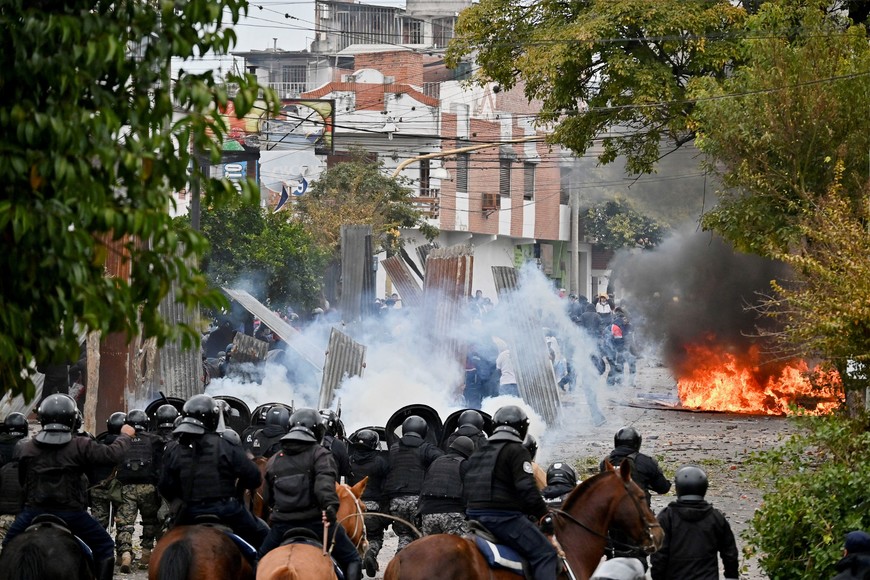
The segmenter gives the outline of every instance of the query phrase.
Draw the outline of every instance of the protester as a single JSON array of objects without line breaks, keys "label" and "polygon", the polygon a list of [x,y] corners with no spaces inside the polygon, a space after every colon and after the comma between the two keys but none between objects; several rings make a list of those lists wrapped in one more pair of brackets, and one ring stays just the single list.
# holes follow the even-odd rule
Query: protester
[{"label": "protester", "polygon": [[847,534],[844,541],[843,558],[835,564],[835,568],[838,573],[832,580],[870,580],[870,534],[863,531],[852,531]]}]

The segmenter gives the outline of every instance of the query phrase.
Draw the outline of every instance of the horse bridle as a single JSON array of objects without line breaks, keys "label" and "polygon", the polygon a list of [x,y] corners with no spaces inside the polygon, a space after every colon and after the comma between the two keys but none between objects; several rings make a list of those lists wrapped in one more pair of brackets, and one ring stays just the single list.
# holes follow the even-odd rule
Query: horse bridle
[{"label": "horse bridle", "polygon": [[661,528],[661,526],[657,521],[653,522],[649,522],[645,517],[639,501],[631,492],[629,486],[629,482],[623,480],[623,487],[627,495],[632,501],[644,526],[644,531],[647,536],[647,543],[641,546],[630,544],[612,539],[608,535],[598,532],[582,522],[570,514],[560,509],[552,509],[551,511],[558,517],[562,517],[569,521],[574,523],[597,537],[605,539],[616,545],[622,549],[634,551],[642,551],[648,554],[655,552],[655,539],[653,533],[654,528]]},{"label": "horse bridle", "polygon": [[354,528],[355,532],[362,525],[362,533],[354,546],[359,553],[361,547],[367,543],[367,537],[363,518],[366,511],[364,506],[358,497],[350,491],[350,487],[346,484],[341,484],[347,489],[355,504],[357,511],[356,513],[349,514],[336,522],[337,525],[346,520],[352,518],[358,518]]}]

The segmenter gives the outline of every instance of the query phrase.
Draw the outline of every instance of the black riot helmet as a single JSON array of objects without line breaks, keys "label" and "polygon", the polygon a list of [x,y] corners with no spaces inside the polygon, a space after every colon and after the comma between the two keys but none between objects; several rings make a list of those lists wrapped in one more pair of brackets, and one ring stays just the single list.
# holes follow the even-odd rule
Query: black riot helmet
[{"label": "black riot helmet", "polygon": [[620,429],[614,436],[614,446],[617,447],[624,446],[629,447],[639,452],[642,441],[642,437],[638,431],[633,427],[628,426]]},{"label": "black riot helmet", "polygon": [[417,415],[411,415],[404,420],[402,424],[402,432],[403,436],[410,435],[415,435],[421,438],[425,438],[428,431],[428,425],[424,419]]},{"label": "black riot helmet", "polygon": [[546,476],[547,485],[568,485],[573,487],[577,485],[577,477],[576,472],[568,463],[560,462],[556,462],[549,466]]},{"label": "black riot helmet", "polygon": [[177,408],[171,404],[167,403],[159,406],[155,414],[157,426],[159,428],[171,428],[175,426],[175,422],[179,415]]},{"label": "black riot helmet", "polygon": [[339,436],[339,419],[335,411],[328,409],[321,409],[319,413],[321,417],[321,422],[324,428],[325,434],[335,437]]},{"label": "black riot helmet", "polygon": [[675,475],[675,482],[676,492],[678,499],[689,500],[703,500],[708,488],[708,477],[705,471],[701,467],[694,465],[689,465],[679,468]]},{"label": "black riot helmet", "polygon": [[320,415],[317,410],[309,408],[302,408],[295,411],[290,417],[290,429],[287,435],[282,437],[281,441],[294,441],[319,443],[323,436],[323,428]]},{"label": "black riot helmet", "polygon": [[269,410],[266,417],[266,426],[276,426],[282,428],[285,432],[289,429],[291,416],[290,411],[282,405],[274,405]]},{"label": "black riot helmet", "polygon": [[122,426],[126,423],[126,413],[118,411],[114,413],[107,419],[106,424],[107,430],[109,434],[117,435],[120,434]]},{"label": "black riot helmet", "polygon": [[189,433],[195,435],[201,435],[207,432],[214,432],[219,422],[220,411],[216,401],[211,397],[204,394],[192,396],[184,405],[182,411],[182,419],[179,425],[174,430],[175,433]]},{"label": "black riot helmet", "polygon": [[126,423],[134,428],[138,432],[147,430],[149,422],[149,418],[143,409],[133,409],[126,415]]},{"label": "black riot helmet", "polygon": [[467,459],[475,450],[474,443],[469,437],[463,436],[457,436],[448,448],[455,451]]},{"label": "black riot helmet", "polygon": [[376,431],[369,429],[362,429],[356,433],[353,445],[357,446],[364,449],[375,450],[379,448],[380,437]]},{"label": "black riot helmet", "polygon": [[4,426],[7,433],[13,436],[18,436],[22,437],[28,434],[28,422],[24,414],[17,412],[11,412],[4,420]]},{"label": "black riot helmet", "polygon": [[529,422],[528,416],[524,410],[518,406],[514,405],[508,405],[498,409],[493,417],[493,426],[494,424],[493,436],[489,439],[492,441],[507,440],[522,443],[528,430]]},{"label": "black riot helmet", "polygon": [[38,442],[53,445],[65,444],[71,440],[73,431],[76,425],[78,409],[74,400],[66,394],[52,394],[45,398],[41,403],[37,412],[42,429],[34,438]]},{"label": "black riot helmet", "polygon": [[484,420],[482,415],[478,411],[471,409],[461,412],[457,421],[457,425],[460,427],[467,425],[471,425],[481,430],[484,428]]},{"label": "black riot helmet", "polygon": [[538,446],[536,438],[530,434],[527,433],[523,441],[523,445],[528,451],[530,455],[532,460],[534,461],[538,450]]}]

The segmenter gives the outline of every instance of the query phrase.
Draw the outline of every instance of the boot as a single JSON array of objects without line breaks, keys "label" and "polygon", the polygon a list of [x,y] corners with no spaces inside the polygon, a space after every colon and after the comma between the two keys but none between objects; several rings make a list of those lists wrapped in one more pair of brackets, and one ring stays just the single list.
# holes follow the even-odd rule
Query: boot
[{"label": "boot", "polygon": [[374,578],[376,574],[379,569],[379,565],[377,559],[376,553],[371,549],[366,551],[363,561],[363,563],[366,573],[369,578]]},{"label": "boot", "polygon": [[142,548],[141,556],[139,561],[139,565],[141,569],[147,569],[150,562],[151,552],[151,548]]},{"label": "boot", "polygon": [[345,572],[345,580],[362,580],[362,566],[360,561],[356,560],[347,565],[347,568]]},{"label": "boot", "polygon": [[114,572],[115,558],[110,558],[108,559],[102,560],[95,562],[94,567],[95,565],[96,580],[113,580]]},{"label": "boot", "polygon": [[122,552],[120,560],[120,572],[126,574],[130,573],[132,565],[132,554],[129,552]]}]

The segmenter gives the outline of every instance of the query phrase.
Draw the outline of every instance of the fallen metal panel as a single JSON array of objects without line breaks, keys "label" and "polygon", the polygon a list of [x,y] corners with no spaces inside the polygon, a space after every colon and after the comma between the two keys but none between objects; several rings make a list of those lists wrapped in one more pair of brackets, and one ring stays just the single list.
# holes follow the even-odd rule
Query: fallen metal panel
[{"label": "fallen metal panel", "polygon": [[265,361],[268,351],[269,343],[244,334],[239,332],[234,335],[233,343],[232,360],[238,363],[255,363]]},{"label": "fallen metal panel", "polygon": [[340,306],[343,321],[347,323],[354,323],[372,312],[374,302],[374,278],[373,274],[374,258],[372,251],[372,227],[368,225],[342,225],[341,230],[341,268],[342,272]]},{"label": "fallen metal panel", "polygon": [[419,308],[422,304],[422,290],[412,274],[406,263],[399,256],[393,256],[385,259],[381,262],[401,297],[403,307]]},{"label": "fallen metal panel", "polygon": [[31,378],[35,386],[35,393],[34,397],[30,402],[26,402],[23,395],[11,396],[9,392],[5,393],[0,400],[0,416],[6,417],[13,412],[19,412],[28,417],[42,398],[42,391],[45,375],[41,373],[35,373]]},{"label": "fallen metal panel", "polygon": [[424,244],[416,247],[416,251],[420,264],[423,266],[424,272],[427,267],[427,261],[430,253],[439,247],[436,243],[431,243],[427,244]]},{"label": "fallen metal panel", "polygon": [[298,331],[265,306],[258,301],[245,290],[236,290],[223,287],[223,291],[231,298],[236,301],[252,314],[257,317],[276,334],[285,341],[290,349],[319,373],[323,368],[322,363],[316,362],[322,360],[323,354],[322,350],[308,340]]},{"label": "fallen metal panel", "polygon": [[515,269],[506,267],[493,267],[493,275],[500,302],[505,304],[509,320],[508,326],[510,335],[505,338],[508,343],[521,397],[551,426],[558,421],[561,404],[558,388],[549,355],[541,322],[530,307],[527,301],[514,299],[517,285],[517,277]]},{"label": "fallen metal panel", "polygon": [[337,390],[346,377],[361,376],[365,365],[366,347],[335,328],[331,328],[330,336],[320,393],[319,408],[330,408]]},{"label": "fallen metal panel", "polygon": [[[437,352],[443,360],[454,360],[464,369],[467,352],[467,342],[456,335],[455,329],[460,327],[464,318],[463,313],[471,293],[473,266],[473,248],[467,244],[448,248],[432,250],[427,259],[423,294],[424,306],[423,311],[424,325],[436,340],[433,341],[436,346]],[[456,386],[457,391],[461,391],[465,384]]]}]

